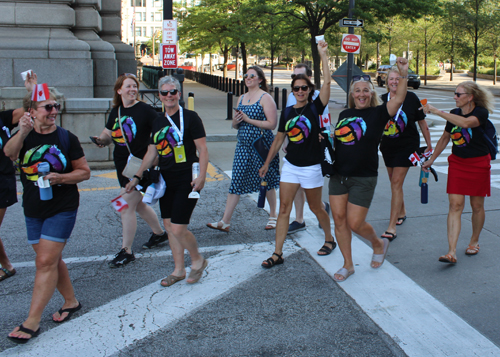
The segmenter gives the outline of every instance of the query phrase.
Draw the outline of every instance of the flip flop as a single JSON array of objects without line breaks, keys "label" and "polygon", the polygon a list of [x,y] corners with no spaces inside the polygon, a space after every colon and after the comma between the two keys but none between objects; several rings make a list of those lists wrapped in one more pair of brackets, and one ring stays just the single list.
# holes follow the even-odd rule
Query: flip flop
[{"label": "flip flop", "polygon": [[14,342],[20,344],[24,344],[28,342],[30,340],[38,336],[40,332],[40,328],[38,328],[36,332],[30,329],[26,328],[21,324],[18,331],[20,331],[30,335],[30,338],[22,338],[20,337],[8,336],[9,340],[10,339]]},{"label": "flip flop", "polygon": [[451,254],[447,254],[445,255],[440,257],[438,260],[441,262],[452,264],[456,264],[457,260],[458,259],[454,258]]},{"label": "flip flop", "polygon": [[402,225],[405,221],[407,218],[407,216],[403,216],[405,217],[401,217],[397,219],[396,225]]},{"label": "flip flop", "polygon": [[478,254],[479,250],[479,245],[475,246],[471,245],[469,245],[465,252],[466,255],[474,255]]},{"label": "flip flop", "polygon": [[[345,268],[341,268],[335,273],[333,277],[334,281],[341,282],[345,281],[349,276],[355,273],[355,271],[354,270],[350,271]],[[339,275],[343,277],[343,279],[339,279],[335,277],[335,275]]]},{"label": "flip flop", "polygon": [[59,320],[54,320],[54,318],[53,317],[53,322],[58,323],[62,323],[69,320],[73,314],[82,308],[82,306],[80,302],[79,302],[78,306],[74,308],[61,309],[57,311],[61,317],[64,312],[68,313],[68,314],[63,320],[57,321]]},{"label": "flip flop", "polygon": [[397,238],[397,234],[395,233],[390,232],[386,231],[385,233],[381,235],[381,238],[386,238],[390,240],[388,241],[391,241]]},{"label": "flip flop", "polygon": [[1,268],[0,270],[4,272],[5,275],[0,276],[0,281],[6,280],[7,279],[15,275],[17,270],[13,269],[10,271],[5,268]]},{"label": "flip flop", "polygon": [[189,274],[188,279],[190,279],[193,281],[187,281],[188,284],[193,284],[199,281],[202,276],[204,270],[207,268],[208,264],[208,260],[206,259],[205,258],[201,268],[196,270],[192,268]]},{"label": "flip flop", "polygon": [[376,269],[380,268],[385,260],[386,255],[388,250],[389,243],[389,239],[385,238],[381,238],[384,242],[384,253],[382,254],[373,254],[372,257],[372,262],[381,263],[379,266],[375,267],[371,265],[372,269]]},{"label": "flip flop", "polygon": [[184,280],[186,276],[185,275],[181,277],[176,276],[172,275],[170,275],[165,278],[161,280],[161,286],[166,287],[168,287],[180,281]]}]

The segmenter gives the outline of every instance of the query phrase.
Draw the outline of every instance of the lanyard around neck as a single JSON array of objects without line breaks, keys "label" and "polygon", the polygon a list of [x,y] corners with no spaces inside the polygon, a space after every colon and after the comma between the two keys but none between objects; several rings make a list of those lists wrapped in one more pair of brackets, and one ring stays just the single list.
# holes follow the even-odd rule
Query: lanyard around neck
[{"label": "lanyard around neck", "polygon": [[[403,105],[403,103],[398,110],[398,112],[397,112],[395,117],[393,117],[397,119],[402,109]],[[390,100],[390,92],[388,92],[388,103]]]},{"label": "lanyard around neck", "polygon": [[183,110],[181,106],[179,106],[179,113],[180,127],[180,131],[179,128],[177,126],[173,121],[169,115],[165,112],[165,115],[168,120],[173,128],[179,136],[180,137],[180,141],[177,146],[181,146],[183,143],[184,126],[183,115]]}]

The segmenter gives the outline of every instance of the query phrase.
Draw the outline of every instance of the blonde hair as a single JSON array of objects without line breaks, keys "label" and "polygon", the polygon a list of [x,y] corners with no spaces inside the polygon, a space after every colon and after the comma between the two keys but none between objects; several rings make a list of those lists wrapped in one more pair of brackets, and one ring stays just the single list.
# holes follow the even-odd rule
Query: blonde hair
[{"label": "blonde hair", "polygon": [[493,95],[491,91],[480,85],[472,81],[466,81],[458,84],[456,88],[461,87],[465,90],[467,94],[471,94],[473,96],[473,100],[476,106],[478,106],[486,108],[490,114],[493,113],[494,107],[494,99]]},{"label": "blonde hair", "polygon": [[370,107],[375,107],[382,104],[375,90],[375,88],[372,82],[370,81],[359,81],[355,82],[351,82],[350,89],[350,94],[348,100],[348,104],[349,108],[354,108],[355,104],[353,94],[354,84],[360,82],[370,83],[369,84],[370,89],[371,87],[371,94],[372,94],[370,103]]},{"label": "blonde hair", "polygon": [[399,77],[400,75],[399,69],[395,66],[394,66],[390,68],[387,74],[387,75],[385,83],[387,91],[387,92],[391,92],[390,91],[388,83],[388,79],[391,73],[396,73]]},{"label": "blonde hair", "polygon": [[[27,93],[23,99],[23,108],[25,112],[28,112],[30,108],[36,109],[38,106],[42,101],[33,101],[31,100],[32,96],[32,91],[31,91]],[[55,92],[49,89],[49,99],[47,100],[57,100]]]}]

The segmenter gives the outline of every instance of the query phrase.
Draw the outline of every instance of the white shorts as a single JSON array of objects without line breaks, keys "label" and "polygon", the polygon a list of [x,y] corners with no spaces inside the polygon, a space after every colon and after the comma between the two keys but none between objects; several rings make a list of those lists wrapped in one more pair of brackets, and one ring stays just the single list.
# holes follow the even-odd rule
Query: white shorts
[{"label": "white shorts", "polygon": [[283,158],[283,164],[281,174],[280,182],[300,184],[301,187],[305,189],[312,189],[324,186],[324,179],[322,175],[321,164],[318,164],[310,166],[301,167],[293,165]]}]

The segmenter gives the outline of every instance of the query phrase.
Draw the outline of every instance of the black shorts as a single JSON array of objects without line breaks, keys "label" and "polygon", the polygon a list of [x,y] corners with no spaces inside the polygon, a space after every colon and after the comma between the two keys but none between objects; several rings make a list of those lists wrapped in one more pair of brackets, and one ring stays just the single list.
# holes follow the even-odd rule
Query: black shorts
[{"label": "black shorts", "polygon": [[6,208],[16,203],[17,203],[17,192],[16,179],[15,174],[7,175],[0,174],[0,208]]},{"label": "black shorts", "polygon": [[189,224],[190,218],[198,200],[199,199],[191,199],[187,197],[192,191],[191,183],[192,179],[191,169],[179,172],[163,171],[161,172],[166,184],[166,190],[164,196],[159,201],[160,210],[162,219],[166,219],[170,218],[172,224]]}]

